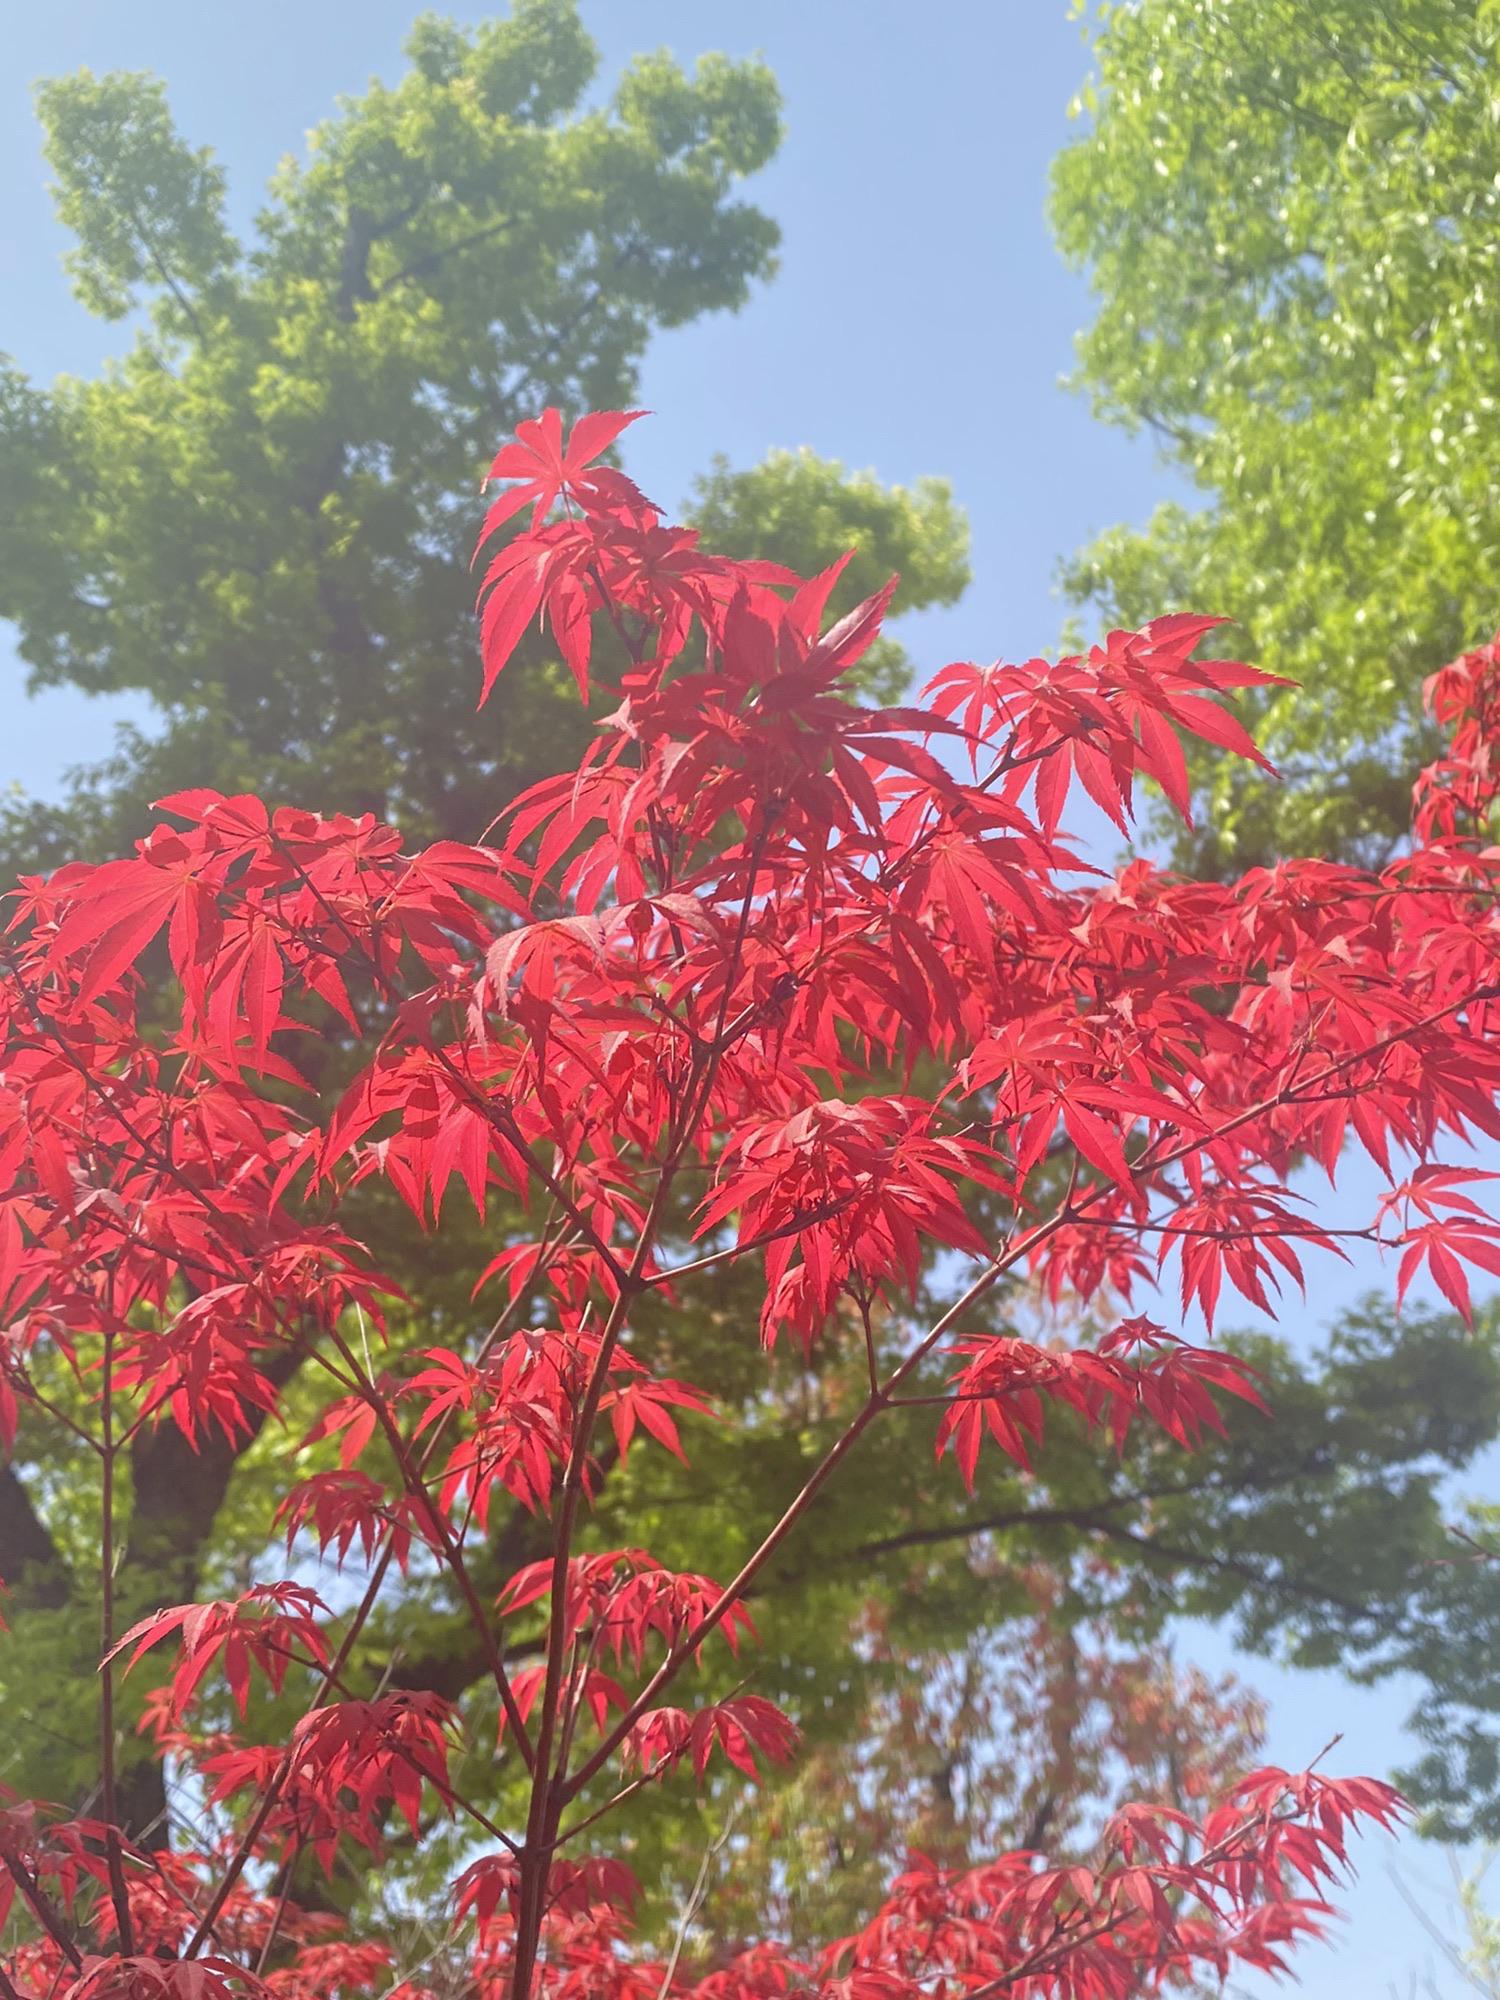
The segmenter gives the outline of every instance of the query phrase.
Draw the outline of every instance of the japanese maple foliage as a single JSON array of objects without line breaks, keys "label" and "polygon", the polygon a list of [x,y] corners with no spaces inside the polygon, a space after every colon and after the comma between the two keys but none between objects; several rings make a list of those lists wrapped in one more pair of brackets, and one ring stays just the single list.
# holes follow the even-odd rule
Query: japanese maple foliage
[{"label": "japanese maple foliage", "polygon": [[[772,1939],[726,1963],[653,1962],[630,1942],[636,1882],[610,1846],[610,1807],[660,1786],[754,1779],[797,1755],[795,1723],[755,1687],[753,1595],[774,1583],[774,1556],[897,1405],[932,1402],[932,1449],[969,1482],[988,1452],[1027,1466],[1054,1422],[1095,1428],[1106,1451],[1143,1423],[1186,1448],[1258,1387],[1242,1363],[1147,1316],[1165,1273],[1210,1326],[1225,1286],[1261,1307],[1349,1235],[1386,1243],[1467,1311],[1466,1266],[1500,1269],[1500,1234],[1456,1155],[1474,1134],[1500,1135],[1500,854],[1486,844],[1500,659],[1473,654],[1436,684],[1453,750],[1423,781],[1413,849],[1377,876],[1307,858],[1218,886],[1131,861],[1110,877],[1082,864],[1061,829],[1074,782],[1121,826],[1143,776],[1183,804],[1183,733],[1255,756],[1221,695],[1266,677],[1197,653],[1215,621],[1172,616],[1055,665],[947,666],[912,707],[865,710],[848,678],[879,631],[890,590],[827,626],[834,571],[812,579],[707,553],[599,457],[630,419],[547,414],[499,455],[480,597],[486,692],[530,623],[544,619],[579,687],[611,690],[588,754],[512,806],[491,845],[407,851],[391,828],[206,793],[178,794],[133,857],[23,884],[3,954],[0,1104],[1,1425],[65,1423],[101,1468],[100,1784],[87,1816],[16,1799],[0,1815],[1,1999],[215,2000],[224,1995],[681,1996],[991,1994],[1118,2000],[1173,1977],[1273,1966],[1317,1921],[1352,1825],[1396,1817],[1396,1796],[1374,1781],[1259,1770],[1201,1812],[1139,1803],[1114,1818],[1088,1868],[1019,1851],[958,1871],[914,1858],[865,1926],[805,1963]],[[869,1387],[844,1431],[734,1577],[671,1572],[646,1549],[598,1547],[591,1500],[635,1451],[688,1452],[716,1391],[660,1373],[632,1342],[639,1302],[676,1305],[733,1259],[761,1273],[761,1341],[855,1342]],[[236,1436],[276,1410],[293,1364],[323,1384],[318,1470],[288,1476],[279,1516],[298,1567],[225,1602],[171,1606],[119,1633],[112,1600],[118,1455],[145,1426]],[[498,1245],[472,1335],[441,1326],[420,1354],[383,1356],[380,1260],[340,1220],[347,1190],[381,1177],[435,1230],[452,1202],[524,1204],[530,1231]],[[498,1823],[455,1780],[466,1709],[362,1677],[359,1635],[383,1591],[406,1569],[448,1580],[488,1661],[502,1757],[526,1777],[525,1817]],[[290,1893],[305,1869],[445,1819],[473,1837],[453,1894],[450,1957],[413,1972],[384,1937],[349,1937]],[[120,1674],[155,1677],[145,1726],[202,1808],[166,1842],[119,1824],[115,1698]],[[1325,1226],[1288,1185],[1309,1157],[1332,1175],[1352,1142],[1390,1178],[1378,1215]],[[552,1554],[491,1591],[475,1581],[493,1507],[503,1499],[547,1521]],[[310,1038],[332,1034],[360,1050],[355,1080],[326,1114],[299,1067]],[[1067,1297],[1105,1328],[1086,1346],[1050,1341],[1038,1306]],[[263,1683],[297,1714],[277,1741],[246,1736],[247,1693]],[[935,1254],[965,1273],[947,1310],[924,1323],[913,1301]],[[359,1594],[332,1610],[309,1580],[313,1554],[352,1563]],[[50,1348],[76,1370],[86,1421],[43,1393],[39,1356]],[[733,1652],[741,1679],[721,1700],[695,1694],[695,1666]],[[995,1334],[974,1309],[1002,1283],[1015,1289],[1015,1323]],[[179,999],[169,1021],[142,1000],[166,961]],[[945,1356],[948,1392],[916,1393]]]}]

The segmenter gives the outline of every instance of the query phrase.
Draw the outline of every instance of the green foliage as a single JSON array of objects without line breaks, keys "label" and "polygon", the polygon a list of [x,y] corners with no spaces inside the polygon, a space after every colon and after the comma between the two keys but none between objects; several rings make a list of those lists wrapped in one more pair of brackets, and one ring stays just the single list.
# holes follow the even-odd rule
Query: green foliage
[{"label": "green foliage", "polygon": [[1429,751],[1419,709],[1422,678],[1500,625],[1500,349],[1494,339],[1500,199],[1500,6],[1480,0],[1147,0],[1098,8],[1093,75],[1078,104],[1089,129],[1056,160],[1051,213],[1063,252],[1089,269],[1100,312],[1080,341],[1077,381],[1104,420],[1151,432],[1202,502],[1161,506],[1144,529],[1114,528],[1076,558],[1065,573],[1070,595],[1129,625],[1143,606],[1223,612],[1238,622],[1227,648],[1304,684],[1304,692],[1254,702],[1256,735],[1287,772],[1283,791],[1230,776],[1226,760],[1199,759],[1195,773],[1209,856],[1230,867],[1285,851],[1379,853],[1405,830],[1407,784]]},{"label": "green foliage", "polygon": [[128,315],[142,286],[165,289],[185,314],[191,314],[188,295],[206,292],[235,263],[237,250],[224,222],[225,177],[207,149],[190,150],[172,127],[163,84],[151,77],[114,74],[100,79],[85,70],[68,81],[43,84],[37,94],[58,217],[78,241],[66,260],[78,299],[95,315],[115,321]]},{"label": "green foliage", "polygon": [[1456,1948],[1458,1959],[1470,1982],[1479,1993],[1493,1997],[1500,1994],[1500,1920],[1487,1905],[1484,1879],[1495,1858],[1492,1848],[1471,1872],[1462,1878],[1459,1885],[1459,1907],[1463,1924],[1464,1942]]},{"label": "green foliage", "polygon": [[313,133],[308,161],[283,165],[249,246],[232,244],[221,221],[222,175],[172,130],[160,85],[147,77],[69,78],[39,92],[61,216],[80,237],[71,264],[83,303],[113,317],[139,304],[146,323],[119,364],[97,379],[36,388],[9,367],[0,379],[0,612],[15,621],[34,684],[146,692],[168,721],[161,742],[127,740],[122,758],[82,789],[70,817],[13,816],[8,846],[20,863],[114,845],[138,832],[144,800],[191,782],[376,810],[425,830],[477,835],[517,780],[563,760],[566,725],[543,680],[513,676],[492,715],[472,715],[470,583],[461,560],[496,439],[547,399],[578,407],[625,401],[652,329],[740,305],[774,265],[776,226],[736,193],[779,140],[778,92],[764,67],[708,57],[692,77],[661,56],[641,59],[602,109],[580,109],[597,61],[571,0],[524,0],[513,12],[467,32],[428,17],[412,33],[410,70],[394,88],[373,87]]},{"label": "green foliage", "polygon": [[[247,246],[225,233],[222,172],[173,130],[161,85],[147,76],[71,77],[38,93],[60,215],[79,239],[70,263],[82,303],[109,318],[139,307],[146,321],[120,363],[97,379],[37,387],[0,362],[0,614],[14,620],[33,685],[146,693],[165,717],[160,740],[126,730],[117,757],[81,780],[63,808],[23,801],[0,816],[0,855],[17,867],[121,850],[140,830],[148,800],[194,784],[378,813],[420,834],[476,838],[517,785],[565,763],[583,725],[547,672],[510,675],[482,718],[473,713],[471,583],[462,556],[477,523],[479,483],[498,439],[549,400],[575,409],[627,404],[651,332],[741,304],[775,265],[776,226],[738,193],[780,140],[779,94],[765,67],[707,55],[689,75],[663,54],[638,59],[603,108],[585,109],[598,61],[572,0],[521,0],[511,13],[468,30],[424,16],[407,44],[412,67],[395,87],[373,86],[312,133],[308,161],[283,165]],[[703,504],[748,536],[764,521],[786,558],[817,566],[862,534],[865,568],[900,569],[909,605],[952,600],[966,581],[963,522],[945,489],[922,484],[909,496],[784,454],[751,472],[713,474]]]}]

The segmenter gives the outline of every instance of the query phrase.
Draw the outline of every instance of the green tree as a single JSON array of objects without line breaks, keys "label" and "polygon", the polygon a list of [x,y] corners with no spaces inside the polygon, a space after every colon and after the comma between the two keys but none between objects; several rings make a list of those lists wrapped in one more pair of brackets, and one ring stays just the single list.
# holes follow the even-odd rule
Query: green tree
[{"label": "green tree", "polygon": [[[560,761],[574,718],[541,676],[504,690],[481,719],[460,663],[471,653],[471,584],[463,563],[483,473],[499,439],[549,400],[573,409],[626,404],[651,332],[741,304],[775,264],[776,226],[738,192],[779,143],[779,94],[765,67],[708,55],[689,76],[663,54],[637,60],[603,109],[581,110],[598,62],[572,0],[520,0],[512,12],[468,32],[425,16],[408,41],[411,69],[393,89],[374,85],[313,133],[307,163],[285,163],[247,244],[225,224],[223,172],[174,130],[161,84],[144,75],[76,76],[42,86],[38,99],[76,293],[92,314],[144,320],[120,362],[97,379],[36,388],[15,367],[0,367],[0,614],[14,621],[33,685],[146,693],[166,727],[83,780],[63,807],[13,811],[6,846],[19,865],[115,848],[139,832],[147,800],[198,783],[375,811],[419,832],[475,838],[515,784]],[[720,466],[704,492],[728,543],[756,535],[758,513],[804,527],[799,559],[830,560],[857,531],[868,564],[901,569],[907,606],[954,598],[967,580],[964,526],[942,486],[892,493],[787,456],[743,480]]]},{"label": "green tree", "polygon": [[[382,814],[419,836],[477,837],[518,785],[565,763],[580,720],[555,671],[509,676],[481,718],[474,711],[472,581],[463,559],[480,517],[479,482],[501,437],[549,401],[577,409],[629,405],[652,332],[739,305],[774,268],[777,226],[742,195],[780,141],[779,93],[764,65],[707,55],[689,75],[663,54],[635,61],[601,108],[588,109],[599,60],[572,0],[522,0],[470,32],[429,16],[415,24],[401,81],[346,101],[277,176],[248,242],[227,225],[223,171],[175,131],[161,83],[145,75],[75,76],[42,86],[37,97],[76,294],[91,314],[131,322],[122,358],[96,378],[39,386],[0,360],[0,615],[13,621],[33,685],[145,693],[162,720],[55,802],[22,801],[0,817],[0,872],[127,850],[155,797],[198,785]],[[742,474],[718,464],[700,490],[723,546],[820,565],[860,541],[841,602],[899,569],[907,606],[954,599],[967,581],[965,523],[940,482],[889,492],[803,454]],[[68,1681],[89,1676],[90,1627],[71,1556],[88,1530],[66,1464],[31,1457],[0,1469],[0,1573],[13,1587],[28,1663],[6,1694],[35,1708],[52,1790],[68,1787]],[[164,1433],[140,1437],[132,1454],[125,1595],[143,1604],[188,1596],[264,1548],[269,1515],[255,1482],[255,1450],[285,1451],[279,1428],[245,1453],[217,1440],[192,1453]],[[493,1245],[441,1266],[404,1217],[391,1213],[414,1303],[404,1338],[446,1314],[471,1314],[467,1290]],[[452,1676],[440,1606],[418,1671]],[[159,1827],[164,1801],[146,1772],[136,1820]]]},{"label": "green tree", "polygon": [[1284,851],[1381,852],[1405,830],[1407,786],[1430,746],[1420,713],[1423,677],[1500,626],[1500,348],[1494,337],[1500,216],[1500,6],[1486,0],[1145,0],[1097,8],[1092,75],[1077,105],[1087,129],[1055,162],[1051,213],[1063,252],[1089,271],[1100,309],[1080,343],[1076,380],[1104,420],[1152,433],[1195,497],[1161,506],[1143,529],[1114,528],[1078,556],[1065,573],[1070,595],[1129,625],[1141,606],[1220,611],[1238,623],[1227,644],[1303,684],[1302,693],[1258,701],[1257,733],[1289,780],[1276,791],[1203,757],[1194,769],[1208,852],[1236,865]]}]

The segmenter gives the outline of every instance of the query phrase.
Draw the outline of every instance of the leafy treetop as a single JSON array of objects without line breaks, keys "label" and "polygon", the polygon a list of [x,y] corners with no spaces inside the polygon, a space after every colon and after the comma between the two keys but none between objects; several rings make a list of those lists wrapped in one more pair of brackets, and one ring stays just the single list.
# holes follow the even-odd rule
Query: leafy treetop
[{"label": "leafy treetop", "polygon": [[[468,584],[455,552],[495,432],[548,400],[579,408],[629,399],[651,333],[741,305],[774,268],[778,228],[742,192],[780,141],[779,92],[765,66],[708,54],[690,75],[661,53],[635,61],[603,104],[590,99],[599,59],[573,0],[523,0],[470,30],[424,15],[410,33],[406,75],[348,100],[311,135],[307,159],[285,161],[246,241],[229,228],[224,172],[173,127],[161,84],[147,75],[82,73],[43,85],[37,97],[76,293],[93,314],[135,317],[133,344],[101,376],[39,385],[0,360],[0,616],[14,622],[33,685],[148,695],[160,726],[124,735],[118,755],[57,804],[12,804],[0,839],[15,870],[122,851],[145,829],[150,799],[203,783],[390,818],[416,836],[474,838],[515,787],[566,758],[580,729],[552,674],[516,676],[478,717],[451,670],[467,643]],[[848,488],[824,462],[783,458],[751,477],[718,468],[703,496],[729,549],[796,525],[815,535],[794,559],[818,565],[855,538],[906,573],[908,605],[954,597],[966,579],[963,529],[945,489]]]},{"label": "leafy treetop", "polygon": [[1276,793],[1213,746],[1194,755],[1195,787],[1208,806],[1202,842],[1223,870],[1297,851],[1381,857],[1405,833],[1407,787],[1436,744],[1420,704],[1423,678],[1500,623],[1496,429],[1500,375],[1492,332],[1500,144],[1492,83],[1500,45],[1500,10],[1479,0],[1147,0],[1097,8],[1093,75],[1080,100],[1088,128],[1055,162],[1052,215],[1063,251],[1089,270],[1101,310],[1080,341],[1077,382],[1106,420],[1150,431],[1196,493],[1160,507],[1144,529],[1112,529],[1070,563],[1070,594],[1132,624],[1164,601],[1203,603],[1232,616],[1256,657],[1306,690],[1265,689],[1249,697],[1259,736],[1288,780]]}]

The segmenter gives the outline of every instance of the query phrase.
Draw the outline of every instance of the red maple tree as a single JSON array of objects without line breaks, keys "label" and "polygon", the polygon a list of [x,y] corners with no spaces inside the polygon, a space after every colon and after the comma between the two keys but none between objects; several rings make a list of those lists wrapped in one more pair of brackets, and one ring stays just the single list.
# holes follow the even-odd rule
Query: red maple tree
[{"label": "red maple tree", "polygon": [[[1108,876],[1082,862],[1060,829],[1073,783],[1122,826],[1141,776],[1186,807],[1180,732],[1256,756],[1221,696],[1266,676],[1197,654],[1215,620],[1175,615],[1059,663],[945,667],[914,706],[867,711],[848,682],[888,608],[890,588],[824,630],[834,581],[712,555],[598,458],[631,419],[545,415],[499,455],[481,598],[485,690],[539,616],[584,692],[610,653],[614,700],[581,764],[520,798],[491,846],[406,849],[392,828],[202,792],[174,795],[133,857],[24,883],[0,961],[0,1281],[5,1317],[0,1422],[65,1422],[100,1465],[102,1615],[98,1808],[86,1817],[22,1799],[0,1811],[3,2000],[214,2000],[227,1995],[746,2000],[763,1995],[1119,2000],[1174,1978],[1274,1965],[1317,1920],[1352,1822],[1394,1820],[1400,1801],[1378,1782],[1260,1769],[1200,1812],[1142,1802],[1114,1817],[1089,1868],[1021,1851],[955,1870],[915,1857],[865,1927],[806,1962],[772,1939],[721,1964],[655,1963],[630,1941],[634,1878],[608,1845],[610,1807],[653,1788],[793,1758],[794,1723],[752,1687],[695,1701],[689,1671],[708,1648],[755,1649],[749,1601],[784,1543],[898,1406],[933,1401],[933,1447],[969,1482],[987,1451],[1027,1465],[1057,1410],[1116,1445],[1143,1423],[1187,1447],[1258,1387],[1242,1363],[1130,1309],[1170,1268],[1210,1326],[1225,1283],[1262,1308],[1345,1235],[1388,1243],[1468,1312],[1466,1265],[1500,1270],[1500,1234],[1443,1150],[1500,1133],[1500,852],[1488,845],[1500,657],[1486,649],[1439,675],[1433,698],[1454,745],[1420,784],[1413,846],[1379,874],[1301,859],[1223,885],[1183,879],[1136,858]],[[584,1530],[606,1467],[641,1449],[680,1453],[715,1392],[659,1373],[631,1343],[640,1301],[681,1302],[732,1259],[762,1272],[761,1340],[855,1340],[869,1385],[843,1432],[734,1577],[674,1573],[641,1548],[598,1549]],[[335,1613],[298,1574],[114,1630],[115,1466],[144,1427],[240,1436],[277,1405],[289,1355],[327,1383],[312,1437],[337,1441],[337,1465],[288,1484],[280,1514],[291,1544],[357,1563],[363,1592]],[[385,1277],[341,1219],[348,1189],[385,1179],[436,1230],[448,1202],[504,1196],[534,1220],[484,1274],[502,1301],[486,1331],[379,1362]],[[449,1580],[488,1659],[503,1756],[526,1775],[525,1822],[496,1824],[452,1778],[464,1715],[436,1695],[361,1683],[358,1639],[384,1587],[409,1565]],[[473,1855],[452,1888],[459,1986],[397,1965],[389,1939],[351,1937],[289,1894],[297,1866],[438,1817],[468,1828]],[[204,1832],[149,1847],[119,1824],[115,1692],[122,1672],[162,1679],[145,1712],[156,1750],[201,1788]],[[981,1329],[973,1309],[1003,1281],[1091,1304],[1111,1330],[1085,1347]],[[1333,1171],[1350,1140],[1391,1183],[1374,1218],[1325,1227],[1288,1186],[1301,1161]],[[552,1554],[486,1594],[473,1560],[502,1497],[547,1519]],[[310,1033],[358,1045],[359,1073],[326,1113],[298,1067]],[[247,1695],[261,1678],[299,1710],[280,1741],[245,1740]],[[88,1390],[84,1422],[38,1384],[40,1351],[61,1353]],[[912,1301],[935,1252],[969,1276],[925,1325]],[[241,1730],[209,1728],[205,1692],[226,1688]],[[934,1355],[951,1369],[941,1397],[916,1392]],[[167,960],[178,1000],[164,1025],[155,971]]]}]

